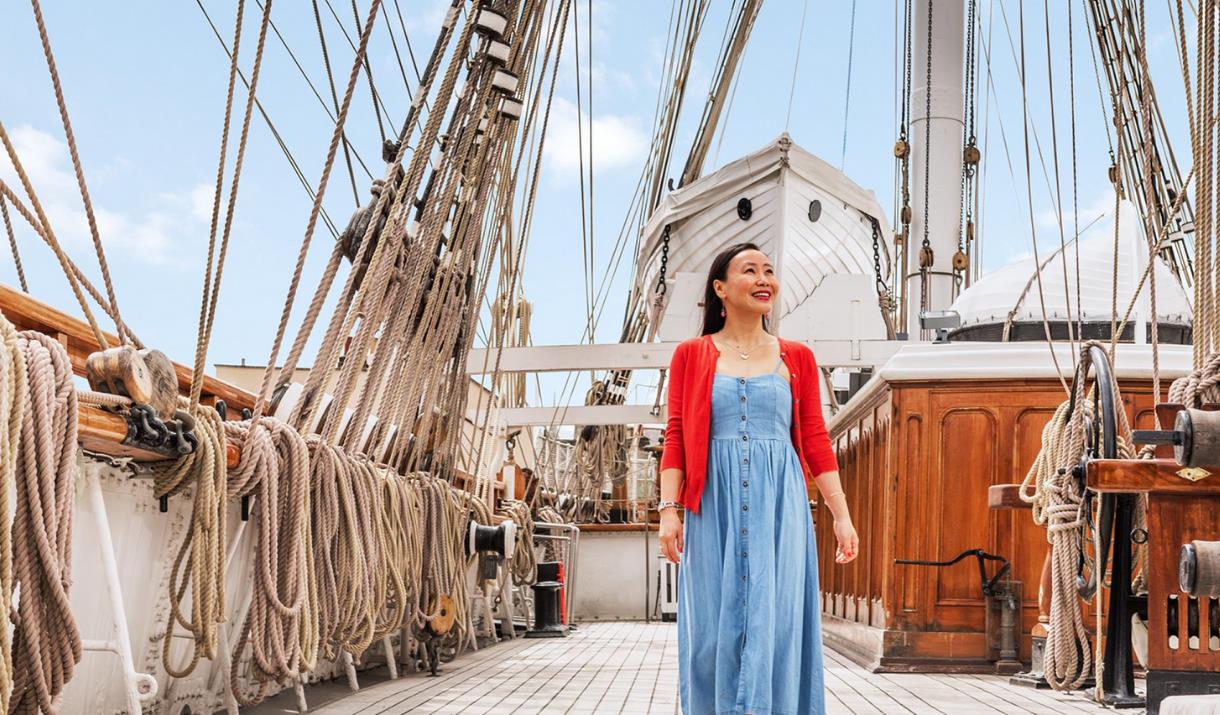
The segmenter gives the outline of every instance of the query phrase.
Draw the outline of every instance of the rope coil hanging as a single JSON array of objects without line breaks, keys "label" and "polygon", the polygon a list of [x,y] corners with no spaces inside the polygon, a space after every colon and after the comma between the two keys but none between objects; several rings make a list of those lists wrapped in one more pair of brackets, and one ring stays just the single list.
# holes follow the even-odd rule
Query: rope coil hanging
[{"label": "rope coil hanging", "polygon": [[[77,452],[77,402],[71,363],[65,348],[49,336],[27,330],[15,340],[23,356],[27,391],[21,423],[21,433],[15,477],[16,507],[12,525],[12,587],[21,593],[13,618],[14,629],[12,642],[13,688],[8,713],[56,712],[58,698],[82,655],[81,638],[67,597],[71,578],[71,552]],[[12,405],[22,398],[11,395]],[[19,380],[10,384],[19,388]]]},{"label": "rope coil hanging", "polygon": [[[228,500],[255,495],[255,565],[250,606],[230,661],[231,690],[242,705],[255,705],[265,697],[271,685],[313,668],[317,658],[317,601],[310,522],[309,455],[305,440],[283,422],[266,417],[256,425],[245,422],[224,422],[226,439],[240,448],[241,460],[228,474]],[[253,695],[240,688],[238,673],[247,647],[251,655],[252,680],[258,685]]]},{"label": "rope coil hanging", "polygon": [[[1055,690],[1075,690],[1094,674],[1095,666],[1101,664],[1090,649],[1089,632],[1084,621],[1076,580],[1078,564],[1089,559],[1082,549],[1091,529],[1083,485],[1075,472],[1089,451],[1090,430],[1096,425],[1092,396],[1097,387],[1086,390],[1094,347],[1105,350],[1107,346],[1095,340],[1082,345],[1070,399],[1059,406],[1042,432],[1042,448],[1022,483],[1021,498],[1032,505],[1035,523],[1045,526],[1052,553],[1052,603],[1044,660],[1045,678]],[[1116,410],[1116,429],[1117,456],[1127,460],[1135,457],[1127,415],[1120,405],[1118,384],[1110,370],[1110,390],[1120,408]],[[1136,523],[1142,523],[1141,515],[1137,515]],[[1100,581],[1102,574],[1093,574]]]}]

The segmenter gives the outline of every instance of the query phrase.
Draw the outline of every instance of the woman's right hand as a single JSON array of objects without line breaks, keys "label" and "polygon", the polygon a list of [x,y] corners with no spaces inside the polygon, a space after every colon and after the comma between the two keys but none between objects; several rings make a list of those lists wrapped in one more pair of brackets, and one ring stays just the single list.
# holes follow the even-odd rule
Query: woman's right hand
[{"label": "woman's right hand", "polygon": [[673,563],[679,563],[683,548],[682,541],[682,523],[675,508],[670,507],[662,511],[660,515],[659,537],[661,549],[661,555]]}]

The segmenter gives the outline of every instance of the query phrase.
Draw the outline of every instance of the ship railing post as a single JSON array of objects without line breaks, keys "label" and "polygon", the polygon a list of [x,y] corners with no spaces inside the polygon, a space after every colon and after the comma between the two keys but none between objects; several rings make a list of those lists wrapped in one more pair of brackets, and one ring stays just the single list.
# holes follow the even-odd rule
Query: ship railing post
[{"label": "ship railing post", "polygon": [[[237,614],[244,612],[248,614],[250,601],[254,586],[253,582],[243,598],[241,607],[234,612],[232,621],[228,620],[221,622],[218,626],[219,641],[223,646],[217,655],[217,668],[214,669],[210,678],[213,689],[216,676],[222,678],[221,690],[223,703],[228,715],[239,715],[239,706],[232,688],[232,681],[229,677],[233,646],[230,622],[236,623]],[[238,523],[233,539],[225,558],[224,571],[227,577],[228,571],[245,534],[246,520]],[[251,498],[251,506],[255,499]]]},{"label": "ship railing post", "polygon": [[156,678],[135,670],[127,621],[123,605],[122,591],[112,537],[99,478],[96,469],[85,468],[90,510],[96,525],[107,594],[115,629],[115,637],[111,640],[101,640],[87,639],[82,641],[82,649],[89,651],[109,651],[115,653],[119,658],[128,710],[134,713],[142,712],[142,703],[152,700],[158,693],[158,684]]},{"label": "ship railing post", "polygon": [[387,633],[382,639],[385,655],[387,668],[389,672],[389,678],[396,681],[399,677],[397,665],[396,657],[391,638]]}]

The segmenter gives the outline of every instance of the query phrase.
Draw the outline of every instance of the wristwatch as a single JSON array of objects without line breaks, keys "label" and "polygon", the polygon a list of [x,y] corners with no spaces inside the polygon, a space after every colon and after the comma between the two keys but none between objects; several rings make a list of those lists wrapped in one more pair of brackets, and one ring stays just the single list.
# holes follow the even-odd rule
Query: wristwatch
[{"label": "wristwatch", "polygon": [[671,507],[676,509],[679,505],[676,501],[672,500],[661,500],[658,504],[657,508],[658,512]]}]

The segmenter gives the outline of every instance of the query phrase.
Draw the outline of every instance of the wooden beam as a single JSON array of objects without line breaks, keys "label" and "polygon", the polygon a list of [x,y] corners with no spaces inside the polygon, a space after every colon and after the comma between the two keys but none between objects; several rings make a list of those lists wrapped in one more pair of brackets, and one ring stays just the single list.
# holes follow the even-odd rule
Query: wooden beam
[{"label": "wooden beam", "polygon": [[[1194,496],[1207,495],[1220,495],[1220,466],[1199,470],[1184,468],[1172,460],[1157,459],[1153,460],[1095,460],[1088,463],[1087,482],[1089,488],[1097,492],[1178,494]],[[1195,481],[1183,475],[1203,477]]]},{"label": "wooden beam", "polygon": [[[122,416],[94,406],[82,404],[78,406],[78,439],[81,446],[87,450],[115,457],[128,457],[139,462],[158,461],[171,458],[164,454],[124,444],[127,437],[127,421]],[[240,457],[240,451],[235,445],[227,443],[226,463],[229,468],[237,467]]]},{"label": "wooden beam", "polygon": [[1004,510],[1017,509],[1032,509],[1032,504],[1026,502],[1020,498],[1021,484],[999,484],[988,487],[988,509]]},{"label": "wooden beam", "polygon": [[[663,369],[668,367],[671,356],[678,343],[617,343],[605,344],[532,346],[503,348],[499,362],[500,372],[535,372],[614,369]],[[913,344],[904,341],[866,340],[817,340],[808,343],[815,353],[819,366],[825,368],[848,367],[875,367],[885,363],[901,346]],[[472,375],[492,373],[496,366],[496,349],[475,349],[470,352],[467,362],[467,373]]]},{"label": "wooden beam", "polygon": [[[101,348],[87,323],[39,301],[24,293],[0,283],[0,312],[19,330],[33,330],[57,338],[68,351],[75,374],[83,376],[86,358]],[[253,394],[213,377],[204,376],[203,394],[205,403],[210,404],[217,399],[223,399],[231,409],[253,408],[255,398]],[[180,392],[189,392],[193,372],[191,368],[175,363]],[[113,346],[119,344],[118,337],[105,332],[106,340]]]},{"label": "wooden beam", "polygon": [[600,405],[592,406],[579,405],[575,406],[556,406],[513,408],[500,409],[499,416],[501,424],[507,427],[566,425],[624,425],[628,424],[661,425],[665,424],[667,419],[667,409],[663,405],[658,416],[652,415],[653,405]]}]

